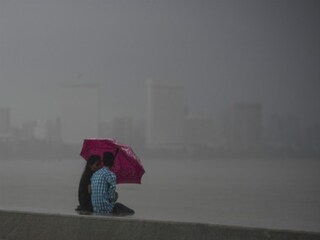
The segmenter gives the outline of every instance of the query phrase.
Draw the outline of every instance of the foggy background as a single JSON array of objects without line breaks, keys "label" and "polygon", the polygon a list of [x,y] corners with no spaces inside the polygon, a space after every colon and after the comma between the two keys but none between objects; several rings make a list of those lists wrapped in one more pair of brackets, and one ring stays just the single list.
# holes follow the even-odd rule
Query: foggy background
[{"label": "foggy background", "polygon": [[264,117],[274,113],[297,115],[304,124],[316,123],[320,122],[319,99],[320,52],[319,41],[319,1],[155,1],[149,0],[121,1],[48,1],[44,0],[9,1],[5,0],[0,2],[0,51],[1,107],[10,107],[12,114],[12,124],[15,126],[27,121],[43,118],[54,119],[59,115],[58,98],[57,94],[62,83],[68,82],[100,84],[103,106],[101,110],[104,122],[111,121],[115,115],[129,115],[140,120],[144,114],[143,82],[148,78],[164,80],[179,80],[184,84],[186,95],[186,107],[192,112],[199,113],[208,112],[217,115],[236,101],[257,101],[263,104]]},{"label": "foggy background", "polygon": [[[319,230],[320,203],[318,177],[320,146],[320,2],[308,0],[293,1],[262,1],[250,0],[236,1],[146,0],[118,1],[92,0],[0,0],[0,121],[1,197],[0,206],[12,208],[39,208],[63,211],[74,208],[78,181],[84,163],[79,155],[83,138],[98,137],[113,137],[131,146],[140,157],[147,173],[141,186],[123,187],[123,195],[131,199],[129,203],[137,212],[139,217],[196,221],[315,230]],[[59,189],[64,192],[66,205],[57,204],[61,199],[54,198]],[[166,196],[159,196],[155,187],[172,196],[173,202],[167,202]],[[30,170],[24,160],[37,158],[45,162],[30,161]],[[51,175],[48,166],[56,170],[58,177]],[[198,162],[195,172],[190,158]],[[20,194],[28,196],[26,201],[22,203]],[[23,185],[16,176],[26,177]],[[38,179],[44,177],[47,181],[37,183]],[[14,159],[20,164],[10,163],[9,159]],[[189,168],[179,168],[181,162]],[[187,189],[193,185],[195,193]],[[147,207],[140,203],[146,199]],[[200,197],[187,198],[193,194]],[[192,212],[195,200],[197,207]],[[70,159],[77,163],[74,167]],[[61,185],[53,185],[61,180]],[[181,207],[174,211],[182,201]],[[39,201],[31,197],[38,196]],[[40,184],[36,189],[33,184]]]}]

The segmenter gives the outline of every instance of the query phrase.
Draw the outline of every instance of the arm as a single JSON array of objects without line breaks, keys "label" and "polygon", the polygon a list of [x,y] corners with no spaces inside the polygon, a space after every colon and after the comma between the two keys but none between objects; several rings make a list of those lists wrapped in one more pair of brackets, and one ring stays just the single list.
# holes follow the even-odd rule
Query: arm
[{"label": "arm", "polygon": [[112,175],[110,179],[108,193],[109,191],[109,201],[113,203],[115,203],[117,199],[117,195],[118,195],[116,191],[115,192],[116,188],[116,176],[114,175]]}]

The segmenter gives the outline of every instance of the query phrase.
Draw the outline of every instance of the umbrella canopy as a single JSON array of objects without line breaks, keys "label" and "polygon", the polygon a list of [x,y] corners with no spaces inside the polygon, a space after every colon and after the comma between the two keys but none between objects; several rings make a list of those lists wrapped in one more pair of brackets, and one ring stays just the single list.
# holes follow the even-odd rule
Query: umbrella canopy
[{"label": "umbrella canopy", "polygon": [[102,158],[104,152],[112,152],[115,157],[114,165],[111,170],[115,173],[117,179],[117,183],[136,183],[140,184],[142,176],[145,172],[140,160],[133,151],[132,148],[117,141],[117,140],[109,138],[101,139],[91,138],[93,139],[84,139],[82,149],[80,155],[87,161],[91,155],[98,155]]}]

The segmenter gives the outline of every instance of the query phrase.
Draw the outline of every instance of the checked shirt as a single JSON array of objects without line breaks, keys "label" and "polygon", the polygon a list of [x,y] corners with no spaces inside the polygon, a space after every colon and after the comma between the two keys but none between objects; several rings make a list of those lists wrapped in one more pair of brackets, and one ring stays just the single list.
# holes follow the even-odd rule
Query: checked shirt
[{"label": "checked shirt", "polygon": [[92,203],[94,212],[103,214],[110,213],[112,212],[115,202],[116,179],[116,177],[114,173],[110,171],[107,167],[102,167],[101,169],[97,171],[92,175],[91,182],[91,187],[92,191],[91,198]]}]

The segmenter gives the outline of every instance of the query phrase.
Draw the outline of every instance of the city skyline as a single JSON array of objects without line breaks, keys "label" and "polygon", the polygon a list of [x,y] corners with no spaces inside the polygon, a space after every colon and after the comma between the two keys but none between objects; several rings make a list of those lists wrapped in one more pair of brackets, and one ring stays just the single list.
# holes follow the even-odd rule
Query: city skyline
[{"label": "city skyline", "polygon": [[130,1],[78,1],[18,0],[18,1],[0,1],[0,107],[10,107],[13,124],[19,126],[23,122],[39,119],[54,119],[59,113],[59,88],[64,82],[100,84],[101,101],[104,108],[101,117],[109,122],[116,117],[126,115],[132,116],[137,119],[144,115],[145,103],[144,82],[148,78],[183,81],[186,93],[186,107],[194,114],[210,113],[217,116],[236,101],[259,102],[263,105],[265,118],[272,114],[297,115],[303,124],[314,124],[320,122],[319,104],[320,100],[320,32],[319,1],[231,1],[146,1],[142,0]]}]

